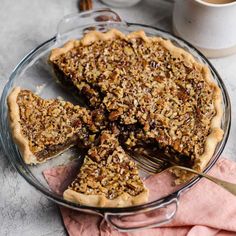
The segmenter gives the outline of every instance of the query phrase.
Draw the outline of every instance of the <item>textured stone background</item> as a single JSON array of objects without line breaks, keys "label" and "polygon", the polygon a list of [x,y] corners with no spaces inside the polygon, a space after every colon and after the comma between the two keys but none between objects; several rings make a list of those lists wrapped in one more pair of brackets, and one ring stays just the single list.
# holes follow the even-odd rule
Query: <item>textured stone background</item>
[{"label": "textured stone background", "polygon": [[[57,22],[65,15],[78,11],[77,4],[77,0],[22,0],[18,1],[14,0],[1,0],[0,15],[0,90],[1,92],[11,72],[24,55],[39,44],[55,35]],[[6,236],[20,235],[29,236],[43,236],[66,235],[65,231],[62,225],[58,207],[28,185],[9,163],[6,156],[0,151],[0,236]],[[145,0],[133,7],[125,9],[115,9],[124,20],[131,22],[149,24],[155,26],[171,31],[171,18],[172,4],[163,0]],[[236,59],[236,55],[224,58],[211,60],[224,80],[231,97],[233,110],[233,119],[236,114],[236,96],[235,92],[236,88],[236,68],[235,63]],[[223,155],[235,160],[236,148],[236,125],[233,120],[230,138]],[[97,1],[96,1],[95,7],[105,6]]]}]

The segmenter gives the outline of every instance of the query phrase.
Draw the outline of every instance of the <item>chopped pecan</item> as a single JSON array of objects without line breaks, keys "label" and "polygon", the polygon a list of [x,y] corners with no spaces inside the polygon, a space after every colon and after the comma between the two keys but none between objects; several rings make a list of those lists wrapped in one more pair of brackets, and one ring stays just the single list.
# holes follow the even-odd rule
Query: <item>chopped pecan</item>
[{"label": "chopped pecan", "polygon": [[79,0],[79,10],[81,11],[85,11],[92,10],[93,6],[93,1],[91,0]]}]

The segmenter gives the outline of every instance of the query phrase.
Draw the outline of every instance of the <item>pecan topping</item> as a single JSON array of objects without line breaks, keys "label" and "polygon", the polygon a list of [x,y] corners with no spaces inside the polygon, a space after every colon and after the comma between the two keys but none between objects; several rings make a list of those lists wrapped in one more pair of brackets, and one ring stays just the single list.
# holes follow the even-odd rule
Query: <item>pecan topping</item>
[{"label": "pecan topping", "polygon": [[91,0],[80,0],[79,3],[79,10],[81,11],[85,11],[92,10],[93,6],[93,1]]}]

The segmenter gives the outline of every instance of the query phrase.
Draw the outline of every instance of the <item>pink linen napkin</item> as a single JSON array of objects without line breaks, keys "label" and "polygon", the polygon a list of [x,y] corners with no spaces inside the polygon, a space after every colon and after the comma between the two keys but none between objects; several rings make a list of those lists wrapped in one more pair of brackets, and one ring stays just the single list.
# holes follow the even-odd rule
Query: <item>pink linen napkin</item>
[{"label": "pink linen napkin", "polygon": [[[177,213],[174,220],[169,224],[159,228],[141,230],[129,233],[122,233],[110,227],[101,217],[75,211],[62,207],[60,207],[65,226],[70,236],[75,236],[79,235],[86,236],[94,236],[98,235],[105,236],[142,236],[146,235],[151,236],[180,236],[184,235],[191,236],[231,236],[236,235],[236,197],[215,184],[203,178],[193,187],[181,196]],[[69,179],[76,174],[76,163],[69,164],[71,165],[57,167],[44,171],[44,175],[51,189],[61,195],[68,184]],[[145,181],[145,185],[150,189],[150,196],[155,199],[160,196],[169,192],[173,192],[174,187],[170,184],[165,184],[171,177],[170,173],[165,172],[158,175],[152,176]],[[236,182],[236,163],[226,159],[220,159],[209,173],[214,176],[230,182]],[[158,182],[160,188],[153,187]]]}]

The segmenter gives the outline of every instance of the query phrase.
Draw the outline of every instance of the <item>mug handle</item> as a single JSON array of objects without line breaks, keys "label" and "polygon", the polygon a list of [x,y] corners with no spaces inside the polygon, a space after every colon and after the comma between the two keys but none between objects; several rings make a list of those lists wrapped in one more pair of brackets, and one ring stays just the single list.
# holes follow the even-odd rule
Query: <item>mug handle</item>
[{"label": "mug handle", "polygon": [[177,211],[178,207],[178,195],[173,195],[175,196],[171,196],[168,200],[164,199],[163,202],[157,203],[155,203],[153,207],[139,211],[126,212],[118,213],[105,213],[104,216],[105,220],[113,227],[118,230],[122,232],[128,232],[140,229],[145,229],[157,227],[167,223],[171,221],[174,217]]}]

